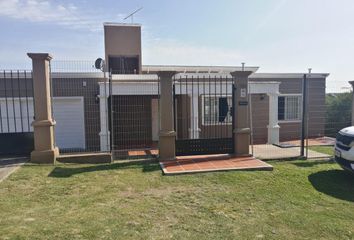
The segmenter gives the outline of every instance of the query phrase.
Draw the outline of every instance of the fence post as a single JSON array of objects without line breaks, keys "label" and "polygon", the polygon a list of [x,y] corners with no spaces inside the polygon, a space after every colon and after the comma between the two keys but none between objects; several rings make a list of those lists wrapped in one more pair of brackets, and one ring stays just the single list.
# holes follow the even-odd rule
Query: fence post
[{"label": "fence post", "polygon": [[352,90],[352,98],[351,113],[351,125],[354,126],[354,81],[349,81],[349,82],[351,85],[353,89]]},{"label": "fence post", "polygon": [[307,75],[305,74],[303,75],[302,90],[302,115],[301,134],[301,147],[300,156],[304,158],[306,158],[305,153],[305,138],[307,138],[306,133],[307,124],[306,118],[307,120],[307,92],[308,88],[307,83]]},{"label": "fence post", "polygon": [[55,122],[52,117],[51,98],[51,90],[49,62],[53,58],[47,53],[30,53],[26,54],[32,59],[32,65],[33,71],[32,75],[33,81],[35,111],[34,116],[35,120],[31,123],[34,129],[34,151],[31,152],[31,162],[36,163],[47,163],[54,164],[59,152],[58,148],[54,146],[54,128]]},{"label": "fence post", "polygon": [[249,154],[250,134],[251,134],[250,125],[248,101],[248,78],[252,71],[236,71],[231,73],[234,79],[234,84],[236,87],[236,89],[233,106],[234,108],[233,115],[234,127],[233,131],[234,139],[234,154],[240,156],[247,156],[251,154]]},{"label": "fence post", "polygon": [[176,72],[172,71],[160,71],[158,73],[160,84],[160,109],[159,116],[160,120],[159,143],[159,160],[174,160],[176,156],[175,146],[175,142],[176,134],[174,127],[173,101],[173,77]]}]

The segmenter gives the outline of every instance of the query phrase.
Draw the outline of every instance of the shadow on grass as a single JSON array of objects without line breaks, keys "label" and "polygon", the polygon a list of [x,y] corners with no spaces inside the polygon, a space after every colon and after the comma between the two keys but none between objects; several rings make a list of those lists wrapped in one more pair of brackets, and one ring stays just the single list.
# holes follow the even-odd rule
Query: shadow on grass
[{"label": "shadow on grass", "polygon": [[332,159],[328,160],[323,160],[309,161],[297,162],[291,163],[294,165],[300,167],[312,167],[317,165],[328,164],[335,164],[334,160]]},{"label": "shadow on grass", "polygon": [[308,179],[316,190],[323,193],[336,198],[347,201],[354,202],[354,175],[346,171],[342,170],[330,170],[326,171],[322,171],[309,175]]},{"label": "shadow on grass", "polygon": [[52,172],[48,175],[49,177],[62,178],[67,178],[78,174],[91,172],[104,171],[116,170],[133,169],[142,169],[143,172],[149,172],[161,170],[159,165],[157,162],[151,161],[129,161],[125,162],[116,163],[100,165],[95,165],[83,167],[55,167]]}]

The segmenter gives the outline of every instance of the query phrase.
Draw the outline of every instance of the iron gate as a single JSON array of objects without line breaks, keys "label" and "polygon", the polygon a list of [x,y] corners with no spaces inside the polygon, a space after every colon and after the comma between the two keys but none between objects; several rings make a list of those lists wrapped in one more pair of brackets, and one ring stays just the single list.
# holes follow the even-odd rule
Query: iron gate
[{"label": "iron gate", "polygon": [[234,139],[233,135],[234,123],[233,114],[235,99],[235,93],[234,78],[227,76],[211,76],[207,77],[191,76],[186,75],[175,77],[173,87],[174,103],[174,125],[176,133],[176,156],[187,155],[209,154],[230,153],[234,153]]},{"label": "iron gate", "polygon": [[33,85],[32,76],[31,71],[9,70],[5,70],[0,73],[0,155],[28,155],[34,148],[33,128],[31,124],[34,119]]}]

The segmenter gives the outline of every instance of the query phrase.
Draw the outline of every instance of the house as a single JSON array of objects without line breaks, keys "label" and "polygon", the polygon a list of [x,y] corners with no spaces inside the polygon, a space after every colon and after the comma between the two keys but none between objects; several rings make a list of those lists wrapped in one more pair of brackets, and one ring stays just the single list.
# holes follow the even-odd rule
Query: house
[{"label": "house", "polygon": [[[232,79],[232,73],[240,70],[251,71],[248,85],[249,97],[249,124],[252,129],[252,141],[256,144],[277,144],[282,141],[299,139],[301,130],[303,73],[259,73],[259,67],[243,66],[166,66],[146,65],[142,64],[141,26],[137,24],[104,23],[105,60],[104,72],[96,71],[75,71],[52,68],[53,111],[56,122],[56,144],[63,151],[108,151],[111,146],[116,150],[152,148],[158,143],[159,119],[159,85],[157,72],[169,70],[176,72],[174,84],[175,128],[177,132],[177,139],[228,139],[232,137],[232,102],[234,87]],[[33,131],[28,121],[33,117],[33,107],[23,109],[27,104],[31,106],[31,88],[25,98],[21,95],[23,83],[27,81],[30,87],[31,76],[20,72],[4,72],[0,77],[1,133],[6,134]],[[313,73],[307,76],[308,82],[308,137],[324,136],[325,100],[326,73]],[[9,98],[9,94],[17,87],[18,91]],[[20,82],[11,86],[11,82]]]}]

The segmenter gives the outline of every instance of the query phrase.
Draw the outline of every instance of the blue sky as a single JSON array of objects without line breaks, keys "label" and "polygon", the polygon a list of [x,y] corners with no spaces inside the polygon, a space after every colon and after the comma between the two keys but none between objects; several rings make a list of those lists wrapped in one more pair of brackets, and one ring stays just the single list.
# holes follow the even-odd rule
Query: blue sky
[{"label": "blue sky", "polygon": [[30,62],[26,55],[27,52],[49,52],[58,60],[93,60],[104,55],[102,22],[122,22],[125,15],[142,6],[142,11],[135,15],[134,22],[143,24],[143,64],[217,65],[239,65],[243,61],[247,65],[260,66],[259,72],[306,72],[310,66],[314,72],[327,72],[331,74],[327,83],[327,92],[349,91],[347,80],[354,80],[354,0],[251,0],[247,1],[207,0],[202,1],[184,0],[173,1],[163,0],[144,1],[140,0],[102,0],[98,1],[82,0],[75,1],[61,0],[46,1],[38,0],[0,0],[0,57],[0,68],[29,68]]}]

